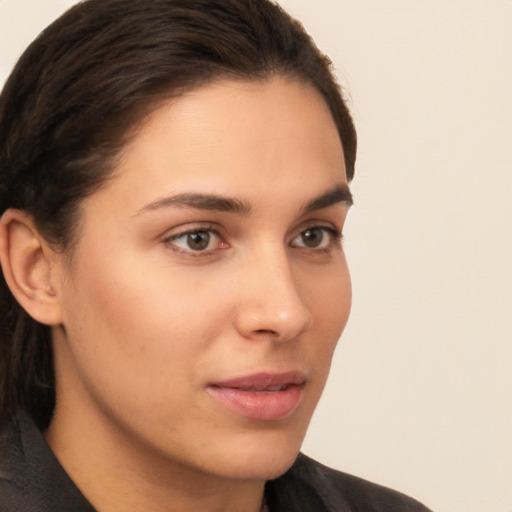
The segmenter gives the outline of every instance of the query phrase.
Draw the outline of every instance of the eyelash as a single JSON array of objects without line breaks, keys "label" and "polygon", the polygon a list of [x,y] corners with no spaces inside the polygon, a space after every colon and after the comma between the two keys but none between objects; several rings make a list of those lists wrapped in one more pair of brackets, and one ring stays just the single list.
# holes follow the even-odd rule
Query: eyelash
[{"label": "eyelash", "polygon": [[[230,246],[222,240],[222,236],[216,228],[211,225],[203,225],[174,234],[163,239],[161,242],[175,252],[183,254],[187,256],[196,257],[202,257],[210,255],[218,249],[224,249]],[[219,244],[226,244],[226,247],[216,247],[213,249],[197,250],[181,248],[174,243],[175,241],[188,236],[201,233],[207,233],[212,234],[220,240]],[[295,246],[296,248],[308,249],[313,252],[320,253],[327,253],[332,250],[333,245],[339,245],[343,238],[342,233],[337,229],[331,226],[313,224],[303,228],[293,239],[292,242],[305,233],[316,229],[320,230],[330,238],[326,247],[318,248],[309,248],[306,246]]]},{"label": "eyelash", "polygon": [[327,253],[332,250],[333,245],[340,245],[343,238],[342,232],[331,226],[319,225],[313,225],[303,228],[299,233],[293,240],[297,239],[299,237],[309,231],[315,230],[317,229],[328,235],[329,239],[326,247],[318,248],[309,248],[306,246],[299,246],[298,248],[310,249],[311,251],[319,253]]},{"label": "eyelash", "polygon": [[212,234],[220,240],[222,240],[222,237],[217,229],[210,225],[203,225],[177,233],[165,238],[162,242],[173,251],[189,256],[195,257],[199,257],[212,254],[216,249],[212,249],[195,251],[192,249],[187,249],[181,248],[172,242],[194,234],[207,233]]}]

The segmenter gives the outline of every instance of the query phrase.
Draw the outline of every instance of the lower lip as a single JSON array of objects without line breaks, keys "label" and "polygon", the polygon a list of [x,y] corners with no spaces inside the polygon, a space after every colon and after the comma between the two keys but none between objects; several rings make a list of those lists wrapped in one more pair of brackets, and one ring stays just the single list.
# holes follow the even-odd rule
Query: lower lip
[{"label": "lower lip", "polygon": [[212,395],[238,414],[250,419],[264,421],[272,421],[284,419],[292,414],[298,407],[302,399],[302,388],[298,385],[290,385],[285,389],[280,391],[266,392],[256,392],[243,390],[235,388],[210,386],[208,390]]}]

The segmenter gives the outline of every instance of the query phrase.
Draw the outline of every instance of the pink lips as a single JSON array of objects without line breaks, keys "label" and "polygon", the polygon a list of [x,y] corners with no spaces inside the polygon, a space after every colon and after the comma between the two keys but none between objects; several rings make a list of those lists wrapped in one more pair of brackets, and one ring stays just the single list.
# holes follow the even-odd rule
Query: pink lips
[{"label": "pink lips", "polygon": [[250,419],[265,421],[279,420],[288,417],[296,410],[302,399],[303,389],[306,379],[303,373],[295,371],[278,374],[261,373],[214,383],[207,388],[211,395],[236,412]]}]

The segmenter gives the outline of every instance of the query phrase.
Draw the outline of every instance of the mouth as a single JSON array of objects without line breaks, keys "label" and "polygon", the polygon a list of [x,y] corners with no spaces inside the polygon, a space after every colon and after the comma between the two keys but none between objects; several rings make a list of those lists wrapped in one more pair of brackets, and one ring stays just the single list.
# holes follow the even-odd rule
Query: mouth
[{"label": "mouth", "polygon": [[283,419],[292,415],[299,406],[303,396],[303,389],[306,383],[306,377],[302,372],[292,371],[284,373],[261,373],[234,379],[217,382],[208,385],[207,389],[210,395],[234,412],[249,419],[263,421],[274,421]]}]

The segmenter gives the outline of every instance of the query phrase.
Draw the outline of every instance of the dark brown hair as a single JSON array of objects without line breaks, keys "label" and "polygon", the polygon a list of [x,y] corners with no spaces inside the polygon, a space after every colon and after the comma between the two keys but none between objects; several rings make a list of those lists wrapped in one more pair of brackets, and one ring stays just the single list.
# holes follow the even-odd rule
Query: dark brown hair
[{"label": "dark brown hair", "polygon": [[[31,214],[40,232],[59,249],[69,249],[78,228],[78,207],[82,199],[93,192],[110,177],[117,154],[143,119],[166,99],[218,79],[227,78],[257,81],[280,75],[311,84],[321,93],[330,109],[343,145],[348,179],[353,178],[356,149],[356,136],[352,120],[328,59],[317,48],[301,25],[270,0],[87,0],[76,5],[46,29],[24,53],[7,82],[0,98],[0,214],[9,208],[19,208]],[[0,279],[0,417],[7,418],[21,409],[32,415],[42,429],[50,422],[55,400],[51,336],[49,327],[36,322],[15,301],[2,275]]]}]

